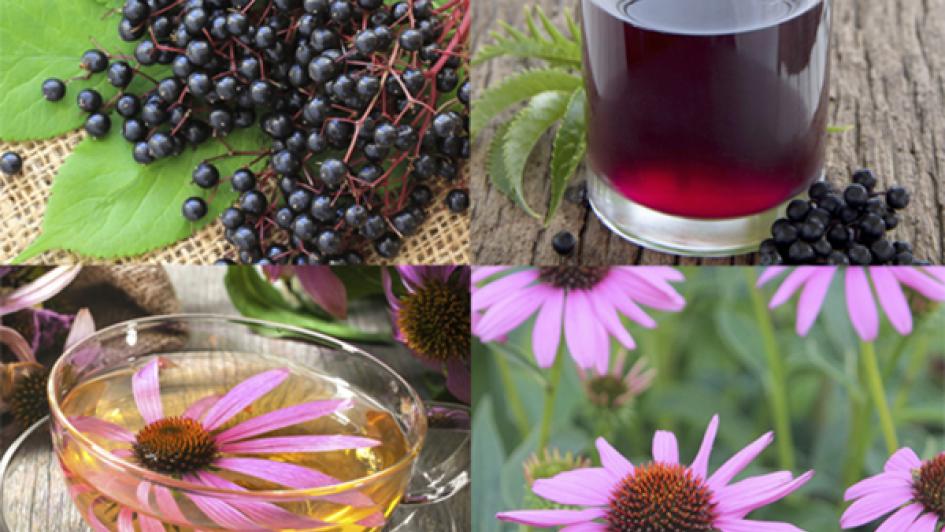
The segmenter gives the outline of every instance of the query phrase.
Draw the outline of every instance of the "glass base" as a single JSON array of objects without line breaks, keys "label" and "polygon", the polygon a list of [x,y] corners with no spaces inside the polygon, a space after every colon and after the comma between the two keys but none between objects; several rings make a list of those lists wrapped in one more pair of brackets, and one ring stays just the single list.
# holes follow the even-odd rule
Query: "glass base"
[{"label": "glass base", "polygon": [[684,256],[703,257],[720,257],[748,253],[756,250],[762,241],[770,236],[771,225],[784,211],[789,200],[783,204],[764,212],[744,217],[712,220],[689,218],[665,214],[633,202],[615,190],[603,179],[588,170],[588,196],[592,207],[601,222],[618,235],[635,244],[658,251]]}]

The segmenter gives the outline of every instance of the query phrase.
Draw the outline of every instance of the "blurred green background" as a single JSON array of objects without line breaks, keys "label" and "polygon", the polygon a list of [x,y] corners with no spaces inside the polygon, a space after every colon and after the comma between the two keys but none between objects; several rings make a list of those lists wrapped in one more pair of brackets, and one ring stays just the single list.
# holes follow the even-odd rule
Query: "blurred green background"
[{"label": "blurred green background", "polygon": [[[842,493],[851,483],[880,471],[888,455],[875,414],[851,436],[853,410],[859,406],[872,409],[858,367],[860,345],[847,316],[840,277],[835,278],[821,314],[806,339],[795,333],[796,298],[771,312],[766,308],[778,282],[759,289],[753,287],[760,270],[749,268],[683,268],[687,281],[675,285],[688,303],[681,313],[650,312],[659,325],[650,331],[624,320],[639,345],[628,357],[627,367],[643,355],[659,372],[652,386],[634,401],[617,409],[601,408],[591,403],[563,344],[558,355],[568,357],[556,395],[549,448],[575,452],[599,464],[593,440],[602,435],[634,462],[649,461],[652,435],[656,429],[674,430],[679,440],[681,461],[690,463],[713,413],[722,419],[709,471],[776,424],[767,398],[773,383],[764,336],[760,331],[756,303],[761,302],[774,327],[774,343],[785,363],[784,385],[788,395],[796,474],[815,468],[816,476],[794,496],[750,514],[751,519],[785,520],[809,531],[836,531],[843,508]],[[473,344],[473,462],[473,529],[477,531],[519,530],[517,525],[499,523],[493,516],[497,511],[528,508],[538,500],[527,489],[522,463],[535,452],[549,371],[537,369],[529,348],[533,318],[511,333],[506,343]],[[901,446],[911,446],[924,460],[945,449],[945,309],[909,292],[916,327],[909,337],[898,336],[883,316],[880,337],[875,343]],[[739,477],[781,469],[777,440]],[[857,459],[858,444],[865,456]],[[874,530],[878,523],[859,530]]]}]

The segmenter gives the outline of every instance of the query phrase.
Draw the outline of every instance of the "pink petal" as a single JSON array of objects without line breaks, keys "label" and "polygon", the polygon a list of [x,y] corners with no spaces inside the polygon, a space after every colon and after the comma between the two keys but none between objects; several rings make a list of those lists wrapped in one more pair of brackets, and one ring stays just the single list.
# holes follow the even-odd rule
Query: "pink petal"
[{"label": "pink petal", "polygon": [[707,428],[699,450],[690,467],[690,468],[698,478],[706,479],[708,463],[713,448],[720,420],[718,415],[714,415]]},{"label": "pink petal", "polygon": [[181,416],[199,421],[206,412],[208,408],[217,402],[220,398],[220,394],[212,394],[198,400],[189,406]]},{"label": "pink petal", "polygon": [[37,362],[29,343],[19,332],[9,327],[0,325],[0,344],[7,347],[19,361],[26,362]]},{"label": "pink petal", "polygon": [[635,349],[636,345],[634,340],[620,320],[615,307],[610,301],[609,296],[594,292],[587,294],[591,305],[598,319],[610,334],[619,341],[622,345],[628,349]]},{"label": "pink petal", "polygon": [[159,370],[160,358],[155,357],[134,374],[132,378],[132,386],[134,398],[140,413],[146,424],[150,424],[163,418],[163,410],[161,399],[159,381]]},{"label": "pink petal", "polygon": [[652,453],[654,461],[666,464],[679,464],[679,458],[678,445],[675,435],[671,432],[658,430],[654,435],[652,447]]},{"label": "pink petal", "polygon": [[904,471],[895,471],[878,474],[860,481],[849,487],[844,494],[844,500],[849,501],[874,493],[897,488],[912,486],[912,478],[911,473]]},{"label": "pink petal", "polygon": [[932,276],[936,278],[945,286],[945,266],[927,266],[922,269]]},{"label": "pink petal", "polygon": [[287,436],[256,439],[247,441],[222,443],[218,447],[221,452],[228,453],[268,453],[291,452],[321,452],[375,447],[381,444],[379,441],[367,438],[336,435],[321,435],[317,436]]},{"label": "pink petal", "polygon": [[671,286],[660,280],[651,278],[642,273],[636,272],[637,267],[616,267],[611,270],[611,274],[617,278],[624,290],[631,291],[634,295],[633,299],[646,306],[665,311],[677,311],[683,308],[685,304],[684,298]]},{"label": "pink petal", "polygon": [[136,441],[134,435],[128,430],[113,423],[95,417],[87,416],[68,417],[69,422],[80,432],[97,435],[111,440],[132,443]]},{"label": "pink petal", "polygon": [[924,510],[923,507],[917,504],[910,504],[898,510],[888,518],[884,522],[880,527],[876,529],[876,532],[906,532]]},{"label": "pink petal", "polygon": [[632,475],[634,471],[634,467],[631,462],[615,449],[603,438],[599,437],[596,441],[596,445],[602,465],[612,476],[615,481],[620,481]]},{"label": "pink petal", "polygon": [[[581,368],[588,369],[594,366],[598,361],[601,354],[609,358],[609,344],[605,330],[595,318],[592,308],[585,292],[580,290],[576,290],[568,293],[565,300],[564,323],[566,344],[571,356]],[[603,371],[597,365],[599,374],[606,373],[608,364],[604,364]]]},{"label": "pink petal", "polygon": [[203,423],[209,431],[217,428],[236,415],[249,405],[281,384],[289,375],[288,369],[280,368],[257,374],[239,383],[230,390],[215,404],[206,412]]},{"label": "pink petal", "polygon": [[924,270],[935,275],[938,279],[924,274],[922,270],[909,267],[899,267],[892,270],[895,277],[903,284],[911,288],[928,299],[941,302],[945,300],[945,279],[936,274],[945,271],[944,267],[928,268]]},{"label": "pink petal", "polygon": [[888,472],[897,471],[904,471],[911,472],[911,470],[921,468],[922,462],[916,453],[911,448],[901,448],[891,455],[884,466],[884,471]]},{"label": "pink petal", "polygon": [[93,502],[85,513],[84,511],[84,516],[89,523],[92,529],[96,532],[111,532],[111,530],[100,521],[94,512],[94,506],[95,502]]},{"label": "pink petal", "polygon": [[484,280],[497,274],[510,269],[510,266],[472,266],[472,272],[471,281],[473,284],[477,284]]},{"label": "pink petal", "polygon": [[657,324],[655,320],[650,316],[638,305],[633,300],[631,294],[626,293],[622,290],[615,290],[604,293],[609,297],[611,304],[632,321],[643,327],[648,329],[655,328]]},{"label": "pink petal", "polygon": [[505,301],[533,283],[538,279],[538,271],[534,269],[527,269],[527,270],[515,272],[490,282],[473,292],[471,308],[473,311],[483,310],[501,301]]},{"label": "pink petal", "polygon": [[796,330],[799,336],[806,336],[818,316],[836,271],[836,267],[823,267],[817,269],[809,278],[798,300],[796,326]]},{"label": "pink petal", "polygon": [[118,515],[117,526],[119,532],[136,532],[133,523],[133,513],[131,509],[127,507],[121,507]]},{"label": "pink petal", "polygon": [[[243,513],[254,522],[272,529],[306,529],[327,526],[329,523],[300,516],[272,503],[258,501],[245,497],[228,496],[224,499],[231,505]],[[223,478],[206,471],[198,471],[196,475],[201,483],[214,488],[249,492],[244,488]]]},{"label": "pink petal", "polygon": [[60,266],[51,270],[32,282],[18,288],[0,299],[0,316],[9,314],[38,305],[55,296],[69,285],[79,273],[81,266]]},{"label": "pink petal", "polygon": [[845,290],[849,317],[855,330],[862,340],[868,342],[874,341],[877,337],[879,324],[877,311],[865,270],[860,267],[849,267],[846,272],[846,282]]},{"label": "pink petal", "polygon": [[911,489],[893,489],[886,492],[874,493],[863,497],[852,503],[842,515],[840,520],[841,528],[852,528],[868,523],[910,502],[912,496]]},{"label": "pink petal", "polygon": [[707,481],[710,488],[714,491],[718,491],[746,467],[767,447],[772,443],[774,437],[773,432],[768,432],[741,450],[724,463]]},{"label": "pink petal", "polygon": [[147,515],[139,513],[137,516],[138,518],[138,522],[141,532],[165,532],[165,528],[161,521]]},{"label": "pink petal", "polygon": [[190,521],[184,516],[177,503],[172,492],[168,488],[158,485],[154,485],[153,490],[157,506],[163,516],[167,519],[179,525],[184,526],[191,525]]},{"label": "pink petal", "polygon": [[780,275],[784,272],[788,270],[788,267],[782,266],[770,266],[772,267],[767,267],[764,271],[759,277],[756,283],[756,286],[761,287]]},{"label": "pink petal", "polygon": [[811,276],[817,272],[817,267],[798,267],[789,274],[781,284],[777,290],[769,303],[769,308],[773,309],[787,302],[807,281]]},{"label": "pink petal", "polygon": [[502,521],[519,523],[531,526],[545,527],[580,524],[605,517],[606,513],[604,509],[593,508],[581,510],[530,510],[503,512],[497,514],[496,518]]},{"label": "pink petal", "polygon": [[276,410],[247,420],[215,436],[215,440],[219,443],[223,443],[240,440],[289,426],[307,422],[351,407],[351,400],[322,400],[304,403]]},{"label": "pink petal", "polygon": [[[308,489],[339,484],[340,480],[313,469],[293,464],[265,459],[234,457],[226,457],[215,460],[214,466],[283,485],[293,489]],[[326,501],[358,507],[370,507],[376,504],[370,497],[357,491],[353,491],[317,497]]]},{"label": "pink petal", "polygon": [[262,269],[267,278],[270,282],[274,282],[279,279],[284,271],[292,271],[292,266],[274,265],[263,265]]},{"label": "pink petal", "polygon": [[392,284],[392,277],[386,268],[381,268],[382,284],[387,301],[393,311],[394,322],[396,325],[397,315],[400,309],[400,303],[393,291]]},{"label": "pink petal", "polygon": [[531,490],[539,496],[559,504],[585,506],[606,506],[609,502],[610,496],[615,484],[610,473],[603,468],[582,468],[560,473],[551,478],[535,480]]},{"label": "pink petal", "polygon": [[521,325],[543,304],[549,293],[548,288],[540,284],[520,290],[512,297],[497,302],[486,310],[479,321],[476,328],[473,332],[484,342],[494,341]]},{"label": "pink petal", "polygon": [[[779,486],[791,482],[793,475],[788,471],[780,471],[747,478],[728,485],[716,492],[714,498],[717,502],[719,511],[723,513],[731,513],[741,507],[743,499],[752,496],[756,493],[771,486]],[[746,511],[739,515],[745,515]]]},{"label": "pink petal", "polygon": [[813,476],[813,471],[809,471],[797,478],[785,483],[774,476],[769,476],[766,484],[756,483],[753,491],[741,493],[739,497],[723,497],[721,493],[732,494],[726,491],[730,486],[718,492],[724,504],[720,503],[719,511],[730,515],[734,514],[740,517],[744,516],[754,510],[772,503],[783,498],[792,493],[808,482]]},{"label": "pink petal", "polygon": [[904,294],[890,268],[882,267],[875,267],[870,270],[871,276],[880,305],[894,328],[900,335],[906,335],[912,332],[913,323],[911,310]]},{"label": "pink petal", "polygon": [[76,314],[67,337],[65,341],[63,349],[66,350],[95,332],[95,324],[90,312],[87,308],[81,308]]},{"label": "pink petal", "polygon": [[345,285],[337,275],[327,266],[314,265],[295,267],[295,273],[301,285],[316,304],[337,319],[345,319],[347,315],[347,293]]},{"label": "pink petal", "polygon": [[[263,531],[266,530],[255,523],[228,503],[214,497],[205,495],[200,495],[190,492],[183,492],[211,521],[224,528],[228,529],[246,531]],[[199,479],[192,475],[188,475],[183,478],[190,482],[199,483]]]},{"label": "pink petal", "polygon": [[533,329],[532,340],[532,349],[538,365],[544,369],[552,366],[556,357],[562,333],[562,319],[564,300],[565,296],[563,291],[554,291],[547,294],[545,301],[538,313]]},{"label": "pink petal", "polygon": [[781,522],[777,522],[750,520],[729,517],[717,519],[714,525],[722,532],[806,532],[801,529],[793,525]]},{"label": "pink petal", "polygon": [[939,521],[937,516],[932,513],[927,513],[918,518],[915,523],[909,528],[909,532],[935,532]]}]

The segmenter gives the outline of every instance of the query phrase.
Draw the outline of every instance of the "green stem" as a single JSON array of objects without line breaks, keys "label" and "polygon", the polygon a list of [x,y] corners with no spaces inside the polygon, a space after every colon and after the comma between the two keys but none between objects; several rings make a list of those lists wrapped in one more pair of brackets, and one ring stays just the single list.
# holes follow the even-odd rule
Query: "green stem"
[{"label": "green stem", "polygon": [[869,424],[870,418],[870,409],[861,398],[851,396],[850,404],[851,416],[851,422],[848,439],[848,451],[843,470],[844,485],[849,486],[861,478],[860,474],[864,467],[867,453],[872,439],[871,435],[872,431]]},{"label": "green stem", "polygon": [[913,383],[927,363],[928,349],[928,337],[925,335],[919,335],[915,342],[912,355],[896,396],[893,407],[895,412],[900,412],[905,405]]},{"label": "green stem", "polygon": [[888,452],[891,454],[899,448],[894,421],[889,407],[875,350],[875,345],[871,342],[861,342],[861,358],[868,391],[878,416]]},{"label": "green stem", "polygon": [[770,314],[761,293],[755,286],[755,277],[753,269],[746,269],[746,276],[756,318],[762,338],[769,371],[767,386],[770,406],[775,423],[777,448],[780,467],[786,470],[793,470],[795,462],[793,439],[790,422],[790,416],[787,392],[787,381],[784,361],[779,348]]},{"label": "green stem", "polygon": [[555,361],[551,369],[548,385],[546,386],[543,412],[541,420],[538,442],[536,448],[536,452],[540,452],[547,444],[550,436],[552,419],[554,414],[554,406],[556,393],[561,377],[563,364],[566,357],[564,354],[559,352]]},{"label": "green stem", "polygon": [[523,439],[528,435],[530,425],[527,414],[522,402],[510,370],[509,364],[504,355],[493,351],[492,353],[495,357],[507,400],[507,403],[520,434]]}]

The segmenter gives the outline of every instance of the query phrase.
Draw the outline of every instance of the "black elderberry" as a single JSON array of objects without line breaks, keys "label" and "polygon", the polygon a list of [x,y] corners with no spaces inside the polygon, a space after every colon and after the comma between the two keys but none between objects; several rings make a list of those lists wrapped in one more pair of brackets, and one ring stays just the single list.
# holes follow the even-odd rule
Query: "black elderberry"
[{"label": "black elderberry", "polygon": [[140,164],[149,164],[154,161],[154,157],[151,154],[148,142],[144,141],[135,143],[133,150],[133,159]]},{"label": "black elderberry", "polygon": [[813,220],[809,220],[801,224],[800,223],[799,232],[801,238],[806,241],[811,242],[818,240],[823,236],[826,229],[823,223],[815,219]]},{"label": "black elderberry", "polygon": [[886,229],[883,219],[878,215],[870,213],[863,217],[858,226],[860,233],[860,243],[870,243],[882,237]]},{"label": "black elderberry", "polygon": [[220,218],[222,224],[225,228],[233,230],[239,227],[245,223],[245,216],[241,211],[233,207],[229,207],[221,213]]},{"label": "black elderberry", "polygon": [[865,246],[861,244],[855,244],[850,249],[847,254],[850,264],[855,265],[870,265],[872,262],[872,255],[869,249]]},{"label": "black elderberry", "polygon": [[316,244],[318,250],[325,255],[335,255],[343,251],[344,247],[343,239],[339,233],[333,230],[325,230],[318,234]]},{"label": "black elderberry", "polygon": [[233,243],[241,250],[245,251],[253,249],[258,246],[258,238],[256,233],[251,227],[243,225],[237,228],[233,231],[232,238]]},{"label": "black elderberry", "polygon": [[330,224],[335,222],[337,217],[337,212],[331,197],[326,195],[321,195],[314,198],[311,203],[310,213],[314,219],[320,222]]},{"label": "black elderberry", "polygon": [[82,56],[80,64],[82,69],[86,70],[92,73],[99,73],[105,71],[109,64],[108,58],[105,53],[96,49],[85,51]]},{"label": "black elderberry", "polygon": [[365,183],[372,184],[381,179],[384,174],[384,170],[381,166],[374,164],[366,164],[357,171],[357,179]]},{"label": "black elderberry", "polygon": [[215,187],[219,183],[220,177],[219,170],[212,164],[204,162],[199,164],[194,170],[192,174],[192,180],[199,187],[207,189]]},{"label": "black elderberry", "polygon": [[850,265],[850,260],[847,254],[842,251],[836,250],[831,252],[827,259],[827,263],[831,265]]},{"label": "black elderberry", "polygon": [[407,29],[399,36],[399,42],[402,48],[412,52],[420,50],[424,43],[424,39],[423,35],[419,30],[413,29]]},{"label": "black elderberry", "polygon": [[837,213],[844,205],[843,199],[838,195],[834,193],[828,193],[818,200],[818,207],[827,211],[831,214]]},{"label": "black elderberry", "polygon": [[387,229],[387,225],[383,216],[375,214],[369,216],[359,228],[359,233],[367,239],[370,240],[376,240],[382,237]]},{"label": "black elderberry", "polygon": [[361,227],[367,220],[369,214],[365,207],[361,205],[356,204],[349,207],[345,210],[344,218],[345,223],[354,228]]},{"label": "black elderberry", "polygon": [[907,207],[910,200],[910,194],[905,188],[898,186],[893,186],[888,189],[886,193],[886,201],[890,208],[899,210]]},{"label": "black elderberry", "polygon": [[895,246],[887,240],[881,239],[871,244],[870,249],[873,259],[876,264],[884,264],[892,260],[896,255]]},{"label": "black elderberry", "polygon": [[442,92],[451,92],[458,86],[459,80],[458,76],[455,70],[451,68],[443,68],[436,76],[436,81],[437,89]]},{"label": "black elderberry", "polygon": [[850,207],[858,208],[865,205],[869,199],[869,192],[866,186],[856,183],[848,186],[844,191],[844,200]]},{"label": "black elderberry", "polygon": [[144,21],[150,15],[150,9],[148,3],[143,0],[126,0],[126,1],[122,9],[123,16],[133,24],[137,24]]},{"label": "black elderberry", "polygon": [[797,240],[799,236],[799,232],[797,226],[787,220],[782,219],[775,222],[772,227],[772,234],[776,243],[781,246],[788,246]]},{"label": "black elderberry", "polygon": [[5,152],[0,158],[0,171],[7,175],[12,175],[20,173],[22,170],[23,162],[21,156],[14,152]]},{"label": "black elderberry", "polygon": [[813,247],[809,243],[802,241],[796,241],[789,247],[787,257],[790,262],[797,264],[804,264],[813,260],[816,255]]},{"label": "black elderberry", "polygon": [[401,239],[392,233],[385,234],[375,242],[375,249],[379,255],[385,258],[394,258],[399,254],[402,247],[402,243]]},{"label": "black elderberry", "polygon": [[245,192],[244,192],[239,201],[239,208],[245,213],[256,216],[263,214],[267,206],[268,202],[265,196],[259,190],[250,190]]},{"label": "black elderberry", "polygon": [[136,119],[131,118],[124,121],[122,128],[122,135],[128,142],[138,142],[143,140],[146,138],[148,129],[142,122]]},{"label": "black elderberry", "polygon": [[460,189],[456,189],[449,192],[446,198],[446,204],[450,211],[454,213],[462,213],[466,211],[470,204],[469,196],[467,191]]},{"label": "black elderberry", "polygon": [[414,205],[421,206],[429,205],[433,198],[433,192],[427,185],[418,185],[411,191],[410,196],[411,201]]},{"label": "black elderberry", "polygon": [[97,91],[93,89],[84,89],[77,94],[77,104],[80,109],[88,113],[93,113],[98,111],[102,107],[103,101],[101,94]]},{"label": "black elderberry", "polygon": [[472,89],[470,81],[465,81],[460,87],[457,93],[457,96],[461,103],[462,103],[468,107],[471,101],[471,93]]},{"label": "black elderberry", "polygon": [[253,189],[256,185],[256,178],[253,172],[246,168],[235,171],[231,179],[231,185],[234,191],[241,192],[246,192]]},{"label": "black elderberry", "polygon": [[208,209],[206,202],[202,198],[196,197],[191,197],[184,201],[182,208],[182,213],[185,219],[194,222],[199,220],[206,216]]},{"label": "black elderberry", "polygon": [[343,183],[347,175],[347,167],[341,160],[335,159],[326,159],[321,165],[319,172],[320,180],[327,186],[331,188],[337,188]]},{"label": "black elderberry", "polygon": [[808,194],[812,200],[818,201],[824,197],[828,194],[832,192],[832,187],[827,183],[823,181],[819,181],[812,184],[809,189]]},{"label": "black elderberry", "polygon": [[861,185],[869,191],[873,190],[877,184],[878,180],[872,170],[868,169],[859,169],[853,175],[853,179],[854,183]]},{"label": "black elderberry", "polygon": [[555,252],[563,256],[567,256],[573,253],[577,243],[577,240],[571,232],[563,230],[555,234],[552,240],[552,246]]},{"label": "black elderberry", "polygon": [[42,92],[45,99],[49,101],[54,102],[62,100],[66,92],[66,85],[59,79],[52,78],[45,80],[42,86]]}]

